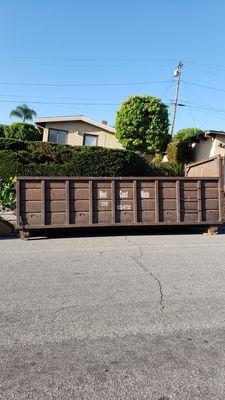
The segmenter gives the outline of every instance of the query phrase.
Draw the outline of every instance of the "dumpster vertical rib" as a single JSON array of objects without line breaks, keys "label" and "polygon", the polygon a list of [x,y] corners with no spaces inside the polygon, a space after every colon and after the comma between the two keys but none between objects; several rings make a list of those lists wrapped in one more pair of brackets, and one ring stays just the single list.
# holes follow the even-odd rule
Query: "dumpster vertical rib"
[{"label": "dumpster vertical rib", "polygon": [[133,222],[136,223],[137,223],[138,219],[137,212],[137,207],[138,209],[137,204],[137,180],[134,180],[133,183]]},{"label": "dumpster vertical rib", "polygon": [[180,193],[180,180],[176,180],[176,210],[177,218],[177,222],[180,222],[181,220],[181,215],[180,208],[181,210],[180,203],[181,196]]},{"label": "dumpster vertical rib", "polygon": [[115,202],[116,204],[115,197],[115,180],[112,180],[111,183],[111,222],[113,225],[116,221],[116,206]]},{"label": "dumpster vertical rib", "polygon": [[43,180],[41,182],[41,223],[42,225],[46,225],[46,182],[47,181]]},{"label": "dumpster vertical rib", "polygon": [[67,179],[65,183],[66,199],[66,224],[69,225],[70,223],[70,181],[68,180]]},{"label": "dumpster vertical rib", "polygon": [[91,180],[89,180],[89,224],[93,224],[93,181]]},{"label": "dumpster vertical rib", "polygon": [[218,188],[219,211],[219,221],[223,221],[224,217],[224,172],[223,174],[224,169],[223,164],[223,160],[221,156],[219,154],[218,159],[218,169],[219,173]]},{"label": "dumpster vertical rib", "polygon": [[202,189],[201,180],[198,180],[197,183],[197,191],[198,207],[198,222],[202,222]]},{"label": "dumpster vertical rib", "polygon": [[158,223],[159,221],[159,181],[157,180],[155,180],[155,223]]},{"label": "dumpster vertical rib", "polygon": [[21,185],[20,186],[21,181],[18,179],[17,178],[16,185],[16,211],[17,223],[18,227],[20,225],[22,225],[21,208],[20,204],[21,202],[21,189],[20,191]]}]

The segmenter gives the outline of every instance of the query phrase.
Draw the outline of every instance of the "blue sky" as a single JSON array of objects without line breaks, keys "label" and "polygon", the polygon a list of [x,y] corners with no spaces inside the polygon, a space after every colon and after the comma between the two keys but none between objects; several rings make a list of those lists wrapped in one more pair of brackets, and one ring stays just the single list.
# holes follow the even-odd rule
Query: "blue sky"
[{"label": "blue sky", "polygon": [[106,118],[112,126],[121,102],[131,95],[148,94],[162,98],[164,102],[171,104],[175,93],[175,83],[173,79],[173,71],[181,59],[184,63],[180,99],[187,106],[178,108],[175,131],[181,128],[195,126],[204,129],[225,129],[225,53],[224,49],[225,27],[224,21],[225,5],[224,0],[160,0],[156,1],[150,0],[79,1],[73,0],[56,1],[50,0],[9,0],[1,4],[0,100],[0,123],[10,123],[9,112],[19,104],[25,103],[36,110],[39,116],[83,114],[99,121]]}]

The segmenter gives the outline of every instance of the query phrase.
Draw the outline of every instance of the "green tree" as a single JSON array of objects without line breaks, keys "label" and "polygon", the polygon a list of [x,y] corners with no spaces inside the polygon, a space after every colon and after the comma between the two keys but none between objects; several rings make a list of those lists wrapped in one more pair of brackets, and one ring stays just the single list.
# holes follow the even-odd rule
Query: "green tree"
[{"label": "green tree", "polygon": [[179,141],[183,141],[195,139],[198,136],[204,133],[203,132],[201,129],[197,128],[185,128],[181,130],[180,130],[174,135],[174,139]]},{"label": "green tree", "polygon": [[18,107],[10,112],[10,117],[14,117],[21,118],[23,122],[24,124],[26,120],[33,120],[33,117],[37,115],[35,111],[36,110],[31,109],[25,104],[19,106]]},{"label": "green tree", "polygon": [[40,141],[42,140],[42,136],[39,132],[37,128],[32,124],[16,122],[9,125],[4,125],[3,127],[4,133],[4,137],[26,141]]},{"label": "green tree", "polygon": [[153,152],[164,152],[170,139],[168,132],[169,125],[168,112],[168,107],[157,98],[150,96],[133,96],[123,103],[120,109],[117,113],[115,126],[116,130],[116,136],[124,147],[129,150],[136,150],[144,153]]}]

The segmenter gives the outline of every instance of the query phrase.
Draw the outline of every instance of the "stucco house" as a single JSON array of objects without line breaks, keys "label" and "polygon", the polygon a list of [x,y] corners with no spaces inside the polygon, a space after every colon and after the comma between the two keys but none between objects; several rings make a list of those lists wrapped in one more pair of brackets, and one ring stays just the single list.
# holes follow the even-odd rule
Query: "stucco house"
[{"label": "stucco house", "polygon": [[209,130],[200,135],[192,145],[194,149],[194,161],[196,162],[210,158],[218,155],[225,156],[225,132],[223,131],[219,131]]},{"label": "stucco house", "polygon": [[82,145],[89,146],[99,146],[108,148],[121,149],[122,147],[115,135],[115,129],[108,125],[107,121],[98,122],[90,119],[82,115],[75,115],[77,116],[41,117],[35,119],[35,123],[40,132],[43,134],[43,142],[54,142],[64,144],[82,146]]}]

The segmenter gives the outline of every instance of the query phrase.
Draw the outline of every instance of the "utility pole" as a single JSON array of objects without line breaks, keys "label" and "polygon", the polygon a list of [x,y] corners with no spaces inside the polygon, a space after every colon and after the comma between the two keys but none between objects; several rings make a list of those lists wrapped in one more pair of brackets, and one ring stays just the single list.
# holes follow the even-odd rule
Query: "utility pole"
[{"label": "utility pole", "polygon": [[178,103],[179,92],[181,76],[182,73],[183,63],[180,61],[177,68],[174,72],[174,77],[178,78],[177,79],[176,88],[176,93],[175,97],[173,113],[172,118],[171,127],[170,131],[171,137],[173,134],[175,122],[176,114]]}]

